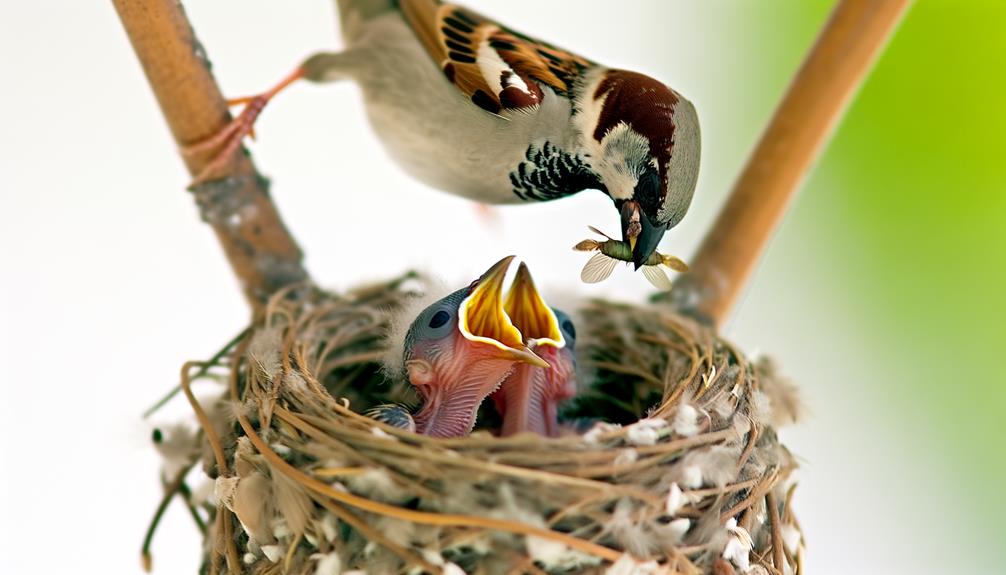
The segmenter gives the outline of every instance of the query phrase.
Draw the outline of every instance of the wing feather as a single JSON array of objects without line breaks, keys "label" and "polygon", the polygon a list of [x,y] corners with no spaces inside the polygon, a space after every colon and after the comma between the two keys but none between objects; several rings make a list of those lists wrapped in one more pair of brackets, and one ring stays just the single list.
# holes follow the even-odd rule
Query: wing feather
[{"label": "wing feather", "polygon": [[465,96],[490,113],[497,114],[502,110],[522,110],[537,108],[544,94],[539,83],[561,94],[569,94],[579,72],[595,64],[585,59],[509,29],[475,12],[459,6],[441,3],[436,0],[399,0],[399,5],[406,22],[412,27],[421,43],[447,77]]}]

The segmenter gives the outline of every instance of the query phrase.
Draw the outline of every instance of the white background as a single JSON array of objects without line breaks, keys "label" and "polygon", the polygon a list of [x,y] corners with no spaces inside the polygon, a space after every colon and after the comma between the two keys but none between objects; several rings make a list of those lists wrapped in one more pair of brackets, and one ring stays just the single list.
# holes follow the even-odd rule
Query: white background
[{"label": "white background", "polygon": [[[137,573],[143,531],[158,499],[157,460],[148,443],[151,426],[138,415],[175,382],[182,361],[208,357],[248,321],[245,305],[210,230],[199,222],[180,160],[109,2],[5,2],[0,8],[0,361],[0,573]],[[990,572],[993,534],[974,533],[957,505],[951,478],[926,456],[925,430],[895,430],[881,410],[867,409],[870,386],[886,377],[882,360],[858,341],[856,315],[835,312],[845,304],[829,280],[840,271],[817,258],[811,243],[788,221],[727,332],[746,349],[770,351],[805,390],[810,415],[782,436],[804,462],[796,507],[808,537],[811,573],[907,573]],[[488,232],[470,203],[423,188],[389,163],[364,121],[353,85],[294,86],[265,111],[253,149],[260,168],[274,179],[273,196],[307,254],[307,263],[318,282],[336,288],[418,267],[434,271],[450,282],[465,283],[503,255],[513,252],[528,262],[544,290],[636,300],[649,291],[645,281],[623,269],[601,286],[582,286],[577,278],[586,256],[568,251],[591,224],[616,232],[618,223],[607,199],[596,193],[537,207],[498,208],[499,227]],[[771,44],[772,30],[745,31],[730,2],[564,2],[473,0],[470,4],[513,25],[615,66],[632,67],[663,79],[696,101],[703,127],[704,165],[693,209],[682,225],[667,234],[662,249],[688,259],[785,84],[783,79],[748,95]],[[188,0],[186,6],[228,95],[242,95],[268,87],[309,53],[338,45],[332,6],[322,1]],[[154,544],[156,573],[195,573],[200,547],[186,513],[172,506]],[[376,214],[394,234],[363,237],[356,213]],[[161,423],[186,410],[177,403],[160,415]]]}]

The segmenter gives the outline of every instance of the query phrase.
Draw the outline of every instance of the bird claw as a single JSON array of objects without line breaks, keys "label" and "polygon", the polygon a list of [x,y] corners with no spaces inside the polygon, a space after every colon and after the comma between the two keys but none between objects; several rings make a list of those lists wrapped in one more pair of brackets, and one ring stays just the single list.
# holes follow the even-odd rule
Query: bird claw
[{"label": "bird claw", "polygon": [[245,136],[255,138],[254,124],[269,100],[269,93],[227,101],[229,105],[245,105],[244,109],[221,130],[203,140],[183,147],[180,152],[186,158],[213,153],[213,157],[194,178],[192,185],[197,185],[221,177],[234,159],[234,155],[240,148]]},{"label": "bird claw", "polygon": [[185,158],[214,153],[213,157],[196,176],[191,185],[197,185],[223,176],[235,157],[235,153],[240,150],[242,142],[246,136],[255,139],[254,124],[270,100],[293,82],[303,77],[303,68],[297,68],[294,72],[283,79],[276,86],[261,94],[233,99],[227,101],[228,106],[244,106],[241,112],[222,129],[204,140],[182,147],[181,152]]}]

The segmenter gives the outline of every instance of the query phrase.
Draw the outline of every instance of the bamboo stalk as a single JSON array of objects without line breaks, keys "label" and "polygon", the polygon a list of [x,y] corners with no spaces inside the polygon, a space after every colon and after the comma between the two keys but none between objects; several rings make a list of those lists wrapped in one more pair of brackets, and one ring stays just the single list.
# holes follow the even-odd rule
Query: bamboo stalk
[{"label": "bamboo stalk", "polygon": [[[180,149],[202,141],[226,127],[231,119],[226,103],[211,73],[207,57],[195,35],[178,0],[112,0],[176,142]],[[268,193],[268,181],[257,172],[249,156],[239,147],[222,178],[191,187],[204,220],[213,228],[249,302],[257,312],[272,293],[285,286],[305,281],[308,275],[302,264],[302,253],[283,223]],[[188,171],[195,178],[212,159],[212,152],[183,157]]]},{"label": "bamboo stalk", "polygon": [[876,58],[907,8],[911,0],[840,0],[788,89],[692,263],[690,273],[679,276],[671,296],[672,302],[682,311],[721,327],[736,304],[755,266],[793,197]]}]

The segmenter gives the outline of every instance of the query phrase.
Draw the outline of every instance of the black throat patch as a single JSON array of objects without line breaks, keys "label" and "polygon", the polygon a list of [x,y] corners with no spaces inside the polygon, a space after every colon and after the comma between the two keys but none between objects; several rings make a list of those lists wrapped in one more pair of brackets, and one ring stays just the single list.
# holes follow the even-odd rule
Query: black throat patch
[{"label": "black throat patch", "polygon": [[604,191],[603,185],[581,156],[571,154],[547,142],[539,146],[534,144],[528,147],[525,157],[509,175],[513,191],[518,197],[525,201],[548,201],[564,197],[586,189],[598,189]]}]

